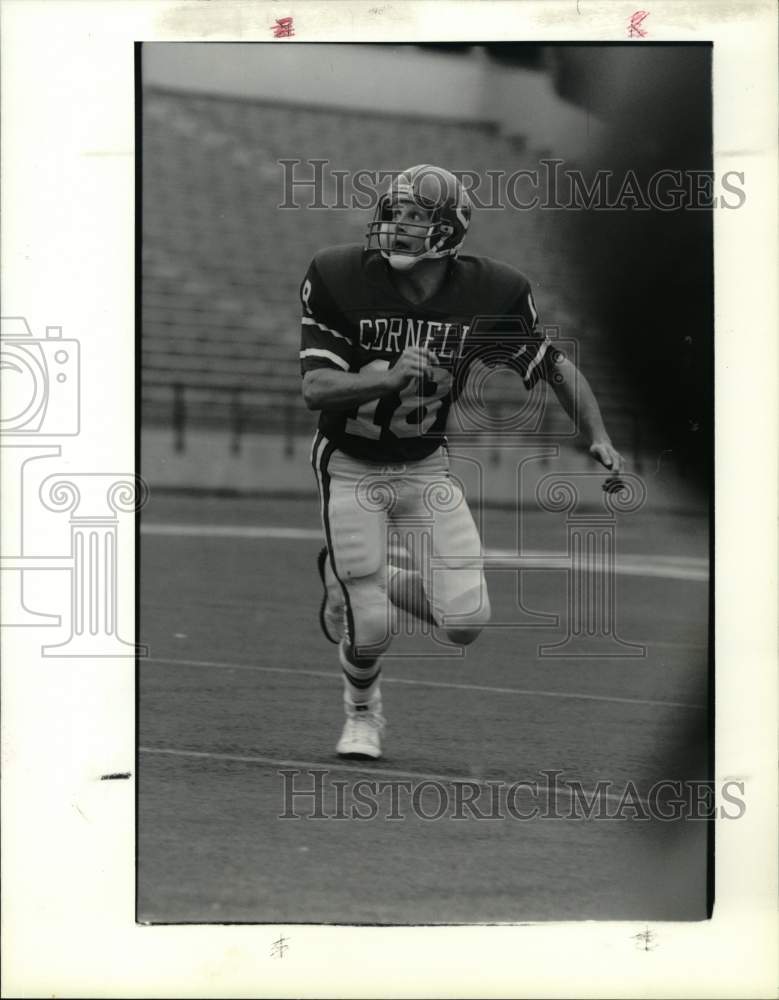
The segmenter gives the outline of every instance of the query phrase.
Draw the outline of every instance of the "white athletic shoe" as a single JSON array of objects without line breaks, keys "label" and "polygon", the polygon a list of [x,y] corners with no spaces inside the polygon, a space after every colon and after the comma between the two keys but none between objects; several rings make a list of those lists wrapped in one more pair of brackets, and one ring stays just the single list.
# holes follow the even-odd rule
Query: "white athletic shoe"
[{"label": "white athletic shoe", "polygon": [[322,632],[329,641],[335,644],[340,644],[345,631],[344,626],[345,608],[340,587],[329,563],[327,547],[323,547],[320,551],[317,558],[317,567],[324,591],[319,611],[319,621]]},{"label": "white athletic shoe", "polygon": [[342,734],[336,748],[337,755],[344,757],[378,759],[382,757],[381,736],[386,724],[382,712],[381,696],[375,696],[367,706],[356,706],[345,700],[346,720]]}]

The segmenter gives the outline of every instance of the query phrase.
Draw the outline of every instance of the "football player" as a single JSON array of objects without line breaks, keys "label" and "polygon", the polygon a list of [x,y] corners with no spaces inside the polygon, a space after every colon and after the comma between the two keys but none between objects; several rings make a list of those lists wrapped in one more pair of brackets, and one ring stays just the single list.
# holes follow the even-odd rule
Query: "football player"
[{"label": "football player", "polygon": [[[607,435],[597,403],[583,375],[538,331],[538,316],[528,279],[512,267],[490,259],[459,254],[469,226],[471,207],[467,194],[453,174],[439,167],[419,164],[400,173],[379,202],[364,244],[326,248],[315,256],[301,285],[302,321],[301,365],[303,397],[309,409],[321,412],[311,456],[318,483],[326,545],[317,562],[324,589],[319,621],[327,638],[338,645],[344,680],[345,725],[336,749],[341,756],[380,758],[384,724],[380,688],[381,658],[391,639],[391,605],[396,605],[442,629],[452,644],[468,645],[489,621],[490,605],[481,562],[481,540],[458,483],[450,476],[445,430],[449,408],[462,389],[469,366],[475,361],[512,366],[528,388],[545,378],[590,441],[590,453],[616,477],[623,462]],[[411,541],[406,559],[388,561],[387,534],[394,521]]]}]

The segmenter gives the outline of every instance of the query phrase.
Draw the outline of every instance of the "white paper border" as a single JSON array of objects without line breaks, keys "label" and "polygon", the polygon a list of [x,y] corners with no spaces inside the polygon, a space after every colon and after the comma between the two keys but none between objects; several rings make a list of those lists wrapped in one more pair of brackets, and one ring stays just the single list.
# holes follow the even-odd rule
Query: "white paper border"
[{"label": "white paper border", "polygon": [[[561,996],[775,996],[777,964],[776,581],[776,217],[776,9],[774,3],[648,2],[650,39],[714,41],[715,171],[745,170],[747,202],[739,211],[716,211],[717,597],[717,779],[745,778],[747,813],[740,821],[717,823],[716,911],[711,922],[657,925],[658,947],[641,952],[632,936],[643,926],[626,923],[587,923],[463,929],[293,927],[294,946],[282,962],[269,957],[278,929],[267,927],[141,927],[134,924],[134,782],[98,782],[105,770],[134,770],[134,666],[132,660],[45,662],[24,630],[3,630],[3,996]],[[126,472],[133,469],[134,261],[134,41],[271,39],[276,17],[294,16],[297,42],[361,40],[623,40],[634,3],[561,0],[542,2],[232,2],[4,0],[2,7],[2,314],[26,316],[36,333],[54,323],[82,341],[84,431],[66,454],[74,471]]]}]

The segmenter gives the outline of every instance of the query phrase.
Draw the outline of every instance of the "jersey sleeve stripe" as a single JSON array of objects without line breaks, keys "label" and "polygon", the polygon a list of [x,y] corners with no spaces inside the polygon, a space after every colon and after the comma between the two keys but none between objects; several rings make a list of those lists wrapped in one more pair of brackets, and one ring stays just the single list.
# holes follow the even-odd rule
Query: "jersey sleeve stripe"
[{"label": "jersey sleeve stripe", "polygon": [[319,322],[313,318],[308,316],[302,316],[302,324],[315,326],[321,330],[330,334],[337,338],[349,341],[349,338],[333,329],[328,327],[324,324]]},{"label": "jersey sleeve stripe", "polygon": [[535,369],[542,361],[550,344],[550,342],[547,337],[541,344],[535,356],[530,364],[529,364],[524,378],[526,382],[529,382]]},{"label": "jersey sleeve stripe", "polygon": [[305,359],[311,357],[320,358],[328,360],[344,370],[348,371],[350,366],[345,360],[338,355],[328,350],[316,348],[308,348],[300,351],[300,358]]},{"label": "jersey sleeve stripe", "polygon": [[530,311],[531,319],[531,329],[534,329],[538,320],[538,314],[534,302],[532,292],[528,291],[527,296],[527,304]]}]

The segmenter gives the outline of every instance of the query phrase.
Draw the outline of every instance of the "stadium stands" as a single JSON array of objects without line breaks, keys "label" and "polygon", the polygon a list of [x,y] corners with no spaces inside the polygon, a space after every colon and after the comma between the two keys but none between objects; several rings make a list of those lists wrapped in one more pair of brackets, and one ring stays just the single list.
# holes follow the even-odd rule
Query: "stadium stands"
[{"label": "stadium stands", "polygon": [[[288,106],[149,89],[144,92],[142,162],[142,419],[147,425],[192,424],[223,427],[232,431],[308,432],[314,422],[300,399],[298,358],[299,320],[298,287],[312,254],[325,245],[361,241],[369,213],[359,209],[279,209],[284,196],[282,159],[328,159],[325,201],[336,200],[330,170],[391,170],[417,162],[438,162],[454,170],[534,169],[540,156],[499,135],[492,126]],[[616,441],[628,453],[636,448],[637,425],[615,369],[609,364],[596,331],[586,325],[587,310],[572,290],[571,255],[566,253],[559,212],[482,209],[475,212],[467,250],[512,262],[532,279],[543,321],[579,343],[579,363],[595,388]],[[516,408],[512,388],[496,379],[489,405]],[[554,406],[547,420],[565,419]],[[312,175],[306,163],[298,168],[301,177]]]}]

